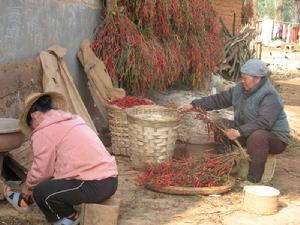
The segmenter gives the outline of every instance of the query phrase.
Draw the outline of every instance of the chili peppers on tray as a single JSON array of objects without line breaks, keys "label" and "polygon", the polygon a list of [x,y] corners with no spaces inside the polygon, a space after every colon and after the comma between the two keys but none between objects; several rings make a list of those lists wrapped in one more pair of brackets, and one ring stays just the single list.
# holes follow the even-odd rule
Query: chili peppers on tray
[{"label": "chili peppers on tray", "polygon": [[146,171],[137,177],[137,181],[138,185],[141,185],[149,183],[158,186],[169,186],[192,187],[205,187],[220,186],[224,184],[227,180],[233,164],[236,153],[229,153],[225,155],[208,155],[196,160],[191,158],[174,159],[166,161],[164,161],[158,165],[149,164]]}]

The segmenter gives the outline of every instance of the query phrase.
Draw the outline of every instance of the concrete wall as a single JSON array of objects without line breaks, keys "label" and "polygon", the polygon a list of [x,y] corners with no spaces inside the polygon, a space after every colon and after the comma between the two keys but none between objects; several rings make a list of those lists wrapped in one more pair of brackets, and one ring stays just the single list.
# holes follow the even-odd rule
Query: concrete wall
[{"label": "concrete wall", "polygon": [[57,2],[68,3],[77,3],[91,7],[100,7],[101,4],[99,3],[103,0],[56,0]]},{"label": "concrete wall", "polygon": [[0,117],[18,118],[23,107],[23,103],[26,97],[33,92],[42,92],[42,70],[41,63],[39,57],[34,58],[10,63],[0,64]]},{"label": "concrete wall", "polygon": [[87,107],[90,112],[94,110],[90,94],[86,86],[87,82],[86,77],[76,56],[79,46],[83,39],[92,37],[93,31],[96,26],[100,22],[101,8],[100,0],[0,0],[0,64],[31,58],[37,57],[41,51],[49,47],[54,44],[58,44],[68,49],[68,52],[64,59],[83,99]]}]

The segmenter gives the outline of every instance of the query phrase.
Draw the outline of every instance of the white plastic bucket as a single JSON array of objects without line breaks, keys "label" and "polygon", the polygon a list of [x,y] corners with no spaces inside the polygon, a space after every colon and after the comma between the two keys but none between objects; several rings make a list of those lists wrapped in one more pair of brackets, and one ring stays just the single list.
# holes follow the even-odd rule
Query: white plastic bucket
[{"label": "white plastic bucket", "polygon": [[254,186],[246,186],[244,187],[245,195],[244,193],[243,209],[250,213],[252,213],[262,215],[267,215],[276,213],[278,210],[278,199],[280,192],[279,190],[269,186],[252,185]]}]

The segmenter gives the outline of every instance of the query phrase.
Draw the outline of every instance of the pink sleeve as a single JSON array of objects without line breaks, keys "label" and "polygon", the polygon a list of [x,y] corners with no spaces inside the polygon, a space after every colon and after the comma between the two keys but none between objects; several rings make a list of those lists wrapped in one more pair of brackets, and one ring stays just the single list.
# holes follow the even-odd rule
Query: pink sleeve
[{"label": "pink sleeve", "polygon": [[26,179],[25,186],[28,190],[32,190],[33,188],[41,182],[50,178],[53,177],[54,171],[54,166],[56,154],[55,149],[48,137],[46,136],[40,131],[40,132],[35,133],[32,139],[33,162],[31,168],[28,173]]}]

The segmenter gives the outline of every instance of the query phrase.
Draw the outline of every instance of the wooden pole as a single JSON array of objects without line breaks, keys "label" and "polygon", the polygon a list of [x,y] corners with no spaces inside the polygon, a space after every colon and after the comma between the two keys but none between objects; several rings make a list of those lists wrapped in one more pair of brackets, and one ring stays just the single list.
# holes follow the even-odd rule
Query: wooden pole
[{"label": "wooden pole", "polygon": [[295,14],[294,22],[299,23],[300,23],[300,0],[294,0],[294,5],[295,5],[294,9],[295,11],[294,16]]},{"label": "wooden pole", "polygon": [[282,21],[283,7],[283,0],[276,0],[275,3],[275,11],[276,9],[275,14],[275,19],[278,21]]}]

